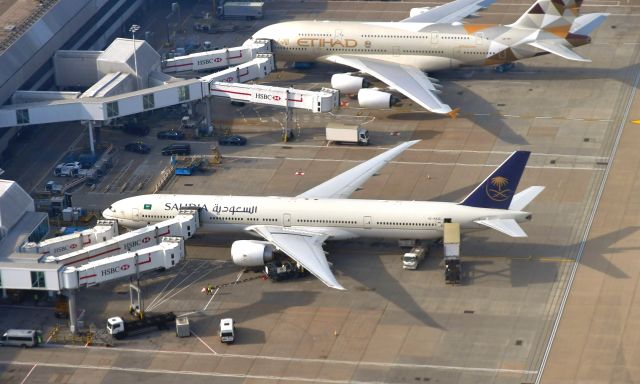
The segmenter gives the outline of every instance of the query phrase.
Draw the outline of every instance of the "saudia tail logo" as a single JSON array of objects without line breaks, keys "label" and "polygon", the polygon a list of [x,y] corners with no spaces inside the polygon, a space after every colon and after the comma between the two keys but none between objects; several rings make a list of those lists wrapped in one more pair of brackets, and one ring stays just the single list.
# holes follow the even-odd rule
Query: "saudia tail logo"
[{"label": "saudia tail logo", "polygon": [[513,195],[513,191],[507,188],[509,183],[508,179],[502,176],[497,176],[489,180],[485,187],[487,195],[491,200],[500,202],[508,199]]}]

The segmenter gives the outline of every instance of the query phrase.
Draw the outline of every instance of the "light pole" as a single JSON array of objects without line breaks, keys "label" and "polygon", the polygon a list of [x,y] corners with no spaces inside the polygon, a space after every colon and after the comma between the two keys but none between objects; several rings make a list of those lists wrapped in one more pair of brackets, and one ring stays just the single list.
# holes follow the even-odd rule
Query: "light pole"
[{"label": "light pole", "polygon": [[129,30],[132,34],[133,44],[134,62],[137,90],[141,89],[140,88],[139,77],[138,78],[137,60],[136,49],[135,40],[135,32],[136,32],[140,29],[140,25],[133,24],[130,28]]}]

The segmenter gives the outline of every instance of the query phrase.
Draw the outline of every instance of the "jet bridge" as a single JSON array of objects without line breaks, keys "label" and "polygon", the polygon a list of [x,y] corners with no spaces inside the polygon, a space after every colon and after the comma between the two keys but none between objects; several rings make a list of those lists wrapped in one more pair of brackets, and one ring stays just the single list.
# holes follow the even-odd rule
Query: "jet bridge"
[{"label": "jet bridge", "polygon": [[260,54],[271,52],[271,41],[266,39],[257,39],[248,44],[238,47],[227,48],[174,57],[163,61],[162,66],[163,72],[168,73],[176,73],[190,71],[199,71],[210,70],[234,66],[248,62],[256,58]]},{"label": "jet bridge", "polygon": [[52,263],[61,264],[67,266],[76,265],[80,265],[102,259],[108,257],[142,249],[150,246],[159,244],[163,237],[172,236],[177,236],[187,239],[191,237],[200,225],[199,210],[181,210],[178,215],[173,218],[164,221],[152,226],[148,226],[126,233],[76,251],[55,256],[53,255],[43,255],[39,261],[45,263]]},{"label": "jet bridge", "polygon": [[168,269],[173,267],[184,257],[184,239],[180,237],[164,237],[160,243],[149,247],[94,261],[84,264],[78,267],[68,266],[61,268],[59,272],[59,278],[61,282],[61,289],[71,290],[91,286],[157,269]]}]

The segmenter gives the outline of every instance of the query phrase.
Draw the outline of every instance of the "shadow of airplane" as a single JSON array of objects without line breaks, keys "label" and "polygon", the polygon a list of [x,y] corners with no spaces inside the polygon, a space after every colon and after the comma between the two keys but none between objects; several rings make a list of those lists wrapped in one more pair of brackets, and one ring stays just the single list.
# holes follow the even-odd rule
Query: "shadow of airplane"
[{"label": "shadow of airplane", "polygon": [[[416,301],[397,280],[394,276],[390,275],[380,258],[369,254],[358,254],[360,253],[342,257],[338,257],[331,260],[333,264],[334,268],[354,279],[364,286],[364,290],[374,291],[386,300],[392,303],[419,322],[427,326],[443,330],[445,329],[431,317]],[[345,242],[338,243],[327,243],[324,248],[330,253],[344,252]],[[366,268],[361,267],[366,264]]]},{"label": "shadow of airplane", "polygon": [[578,68],[570,66],[537,66],[529,65],[525,62],[518,62],[515,68],[507,72],[502,73],[498,73],[491,67],[469,67],[439,72],[437,75],[439,79],[452,81],[473,79],[478,80],[498,81],[549,80],[573,81],[580,80],[609,79],[617,80],[630,86],[634,86],[635,76],[640,69],[640,63],[631,64],[620,68],[594,67],[586,67]]},{"label": "shadow of airplane", "polygon": [[[462,250],[465,268],[474,268],[475,277],[479,273],[490,273],[479,268],[483,264],[473,264],[473,260],[464,259],[489,255],[518,255],[519,257],[511,260],[510,276],[512,286],[522,286],[533,283],[546,283],[556,281],[559,270],[557,261],[574,260],[581,245],[580,242],[566,245],[543,243],[519,243],[506,240],[501,242],[490,240],[485,237],[469,236],[462,241],[466,244]],[[630,227],[599,236],[588,240],[586,244],[590,257],[582,257],[581,264],[592,269],[617,279],[628,278],[627,274],[608,260],[604,255],[640,250],[640,246],[636,247],[612,247],[615,243],[635,233],[640,227]],[[522,263],[531,260],[539,260],[543,258],[545,262],[536,263],[535,267],[525,269],[517,268],[516,263]]]}]

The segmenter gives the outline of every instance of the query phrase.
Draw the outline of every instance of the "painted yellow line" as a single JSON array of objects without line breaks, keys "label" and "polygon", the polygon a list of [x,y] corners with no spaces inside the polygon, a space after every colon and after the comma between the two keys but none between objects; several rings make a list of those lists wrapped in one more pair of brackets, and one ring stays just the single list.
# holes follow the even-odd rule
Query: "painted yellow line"
[{"label": "painted yellow line", "polygon": [[632,123],[636,124],[640,124],[640,120],[633,120]]}]

